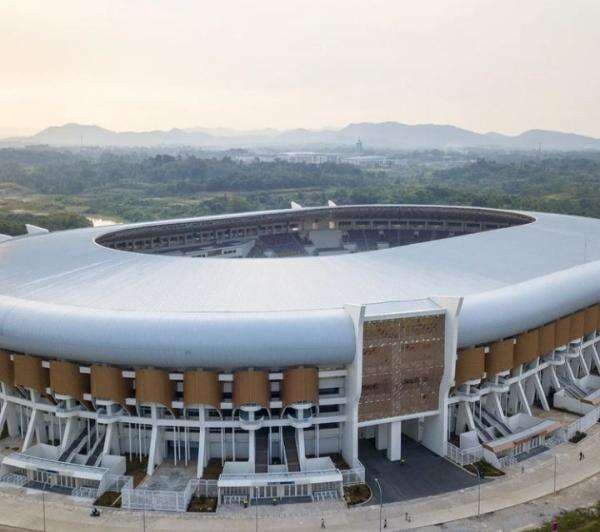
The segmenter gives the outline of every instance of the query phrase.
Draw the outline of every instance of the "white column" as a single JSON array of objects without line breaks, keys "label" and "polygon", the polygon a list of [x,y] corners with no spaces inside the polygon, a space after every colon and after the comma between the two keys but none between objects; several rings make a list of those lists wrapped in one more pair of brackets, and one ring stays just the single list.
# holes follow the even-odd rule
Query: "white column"
[{"label": "white column", "polygon": [[384,450],[387,446],[387,442],[388,426],[385,422],[381,424],[377,425],[376,430],[375,445],[377,450]]},{"label": "white column", "polygon": [[160,465],[162,461],[162,446],[163,442],[161,437],[161,433],[157,422],[158,414],[156,405],[151,405],[152,424],[151,427],[151,438],[148,453],[148,459],[147,474],[152,476],[156,465]]},{"label": "white column", "polygon": [[550,409],[541,381],[539,377],[539,373],[533,374],[533,381],[536,389],[537,395],[542,405],[542,407],[545,411],[549,411]]},{"label": "white column", "polygon": [[522,385],[521,380],[516,383],[518,393],[521,400],[521,405],[527,415],[532,416],[532,414],[529,403],[528,404],[527,398]]},{"label": "white column", "polygon": [[111,445],[113,437],[114,425],[115,424],[111,423],[106,425],[105,439],[104,442],[102,453],[103,455],[107,455],[110,454],[111,450]]},{"label": "white column", "polygon": [[197,478],[202,478],[205,461],[204,459],[205,453],[206,429],[204,427],[204,416],[205,412],[204,408],[199,408],[199,422],[201,423],[199,431],[198,449],[197,464]]},{"label": "white column", "polygon": [[2,406],[0,410],[0,435],[3,432],[5,423],[6,423],[8,410],[9,403],[5,400],[2,405]]},{"label": "white column", "polygon": [[249,456],[248,460],[250,464],[252,464],[255,468],[255,455],[256,435],[256,431],[252,430],[253,431],[248,431],[248,442],[249,448],[248,450]]},{"label": "white column", "polygon": [[31,414],[28,425],[27,430],[21,450],[21,452],[25,451],[31,446],[35,432],[36,427],[38,422],[38,415],[39,411],[33,407]]},{"label": "white column", "polygon": [[401,453],[402,421],[396,421],[388,424],[387,433],[387,456],[388,460],[392,461],[396,461],[401,459]]}]

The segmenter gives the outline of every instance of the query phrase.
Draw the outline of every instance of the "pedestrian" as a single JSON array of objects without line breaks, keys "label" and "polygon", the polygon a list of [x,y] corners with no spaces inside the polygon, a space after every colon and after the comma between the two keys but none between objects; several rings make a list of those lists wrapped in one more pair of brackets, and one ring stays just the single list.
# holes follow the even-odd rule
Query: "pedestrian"
[{"label": "pedestrian", "polygon": [[585,457],[584,453],[580,451],[579,456],[579,460],[582,461]]},{"label": "pedestrian", "polygon": [[325,529],[326,527],[325,522],[323,517],[321,520],[321,529]]}]

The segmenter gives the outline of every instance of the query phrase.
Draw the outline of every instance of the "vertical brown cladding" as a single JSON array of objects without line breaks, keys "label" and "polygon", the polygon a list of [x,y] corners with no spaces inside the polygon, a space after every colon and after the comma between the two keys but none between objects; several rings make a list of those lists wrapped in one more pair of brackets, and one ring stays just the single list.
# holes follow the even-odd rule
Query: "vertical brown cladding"
[{"label": "vertical brown cladding", "polygon": [[569,340],[571,341],[575,340],[584,336],[585,324],[585,310],[582,310],[571,315],[570,327],[569,336]]},{"label": "vertical brown cladding", "polygon": [[459,386],[466,381],[471,380],[481,379],[485,372],[485,353],[483,347],[475,347],[458,351],[457,357],[455,377],[455,386]]},{"label": "vertical brown cladding", "polygon": [[317,404],[318,400],[318,368],[302,367],[297,368],[289,368],[284,371],[282,385],[282,403],[284,408],[290,404],[299,403],[306,403]]},{"label": "vertical brown cladding", "polygon": [[14,366],[13,362],[10,357],[10,353],[4,350],[0,350],[0,381],[10,386],[14,386]]},{"label": "vertical brown cladding", "polygon": [[80,373],[79,365],[70,362],[54,360],[50,362],[50,386],[53,392],[58,394],[72,397],[81,401],[84,401],[84,394],[90,392],[90,379],[89,375]]},{"label": "vertical brown cladding", "polygon": [[571,316],[567,316],[560,319],[556,321],[555,343],[555,347],[560,347],[566,345],[570,341],[571,321]]},{"label": "vertical brown cladding", "polygon": [[513,362],[515,367],[521,364],[525,364],[534,360],[540,355],[540,329],[536,329],[531,331],[520,334],[516,337],[516,342],[514,350],[514,357]]},{"label": "vertical brown cladding", "polygon": [[545,325],[540,328],[540,340],[539,347],[541,355],[546,355],[549,353],[553,352],[556,346],[556,322],[552,322]]},{"label": "vertical brown cladding", "polygon": [[184,374],[184,403],[186,407],[198,405],[211,406],[220,410],[222,396],[222,392],[218,374],[217,372],[200,370],[187,370]]},{"label": "vertical brown cladding", "polygon": [[597,330],[598,324],[599,314],[598,310],[600,305],[594,305],[585,309],[584,326],[584,334],[589,334]]},{"label": "vertical brown cladding", "polygon": [[268,372],[266,371],[249,369],[247,370],[239,370],[234,373],[233,394],[233,403],[235,407],[247,405],[258,405],[268,409],[270,402],[270,386]]},{"label": "vertical brown cladding", "polygon": [[486,357],[486,372],[488,377],[493,376],[498,373],[512,369],[513,365],[514,347],[514,339],[509,339],[492,343],[489,347],[489,351]]},{"label": "vertical brown cladding", "polygon": [[175,396],[175,383],[169,379],[169,374],[166,370],[151,368],[144,368],[142,369],[137,369],[135,373],[136,377],[136,400],[138,403],[153,403],[162,405],[168,408],[172,408],[172,402]]},{"label": "vertical brown cladding", "polygon": [[122,369],[110,366],[92,365],[91,370],[91,394],[93,398],[111,401],[125,406],[127,398],[132,396],[132,390],[131,381],[122,377]]},{"label": "vertical brown cladding", "polygon": [[48,369],[43,367],[41,358],[20,354],[14,355],[14,373],[15,385],[34,390],[40,393],[46,393],[46,389],[49,385],[49,374]]}]

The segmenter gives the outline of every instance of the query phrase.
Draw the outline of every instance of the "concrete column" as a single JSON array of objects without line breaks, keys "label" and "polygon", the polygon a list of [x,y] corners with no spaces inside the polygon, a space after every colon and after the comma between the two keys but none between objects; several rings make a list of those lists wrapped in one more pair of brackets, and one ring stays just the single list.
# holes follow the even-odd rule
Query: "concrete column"
[{"label": "concrete column", "polygon": [[524,410],[527,415],[532,416],[532,414],[529,403],[528,403],[526,395],[521,382],[519,380],[516,384],[517,388],[517,391],[519,395],[522,409]]},{"label": "concrete column", "polygon": [[204,458],[205,456],[206,429],[204,427],[205,412],[204,408],[199,408],[199,421],[201,425],[199,432],[198,450],[197,463],[197,478],[202,478],[205,462]]},{"label": "concrete column", "polygon": [[39,411],[33,407],[31,414],[25,437],[22,445],[21,452],[26,451],[30,447],[33,442],[33,438],[35,433],[36,426],[37,427]]},{"label": "concrete column", "polygon": [[248,432],[248,459],[249,463],[255,466],[255,461],[256,435],[256,431],[253,430]]},{"label": "concrete column", "polygon": [[8,401],[7,399],[12,393],[12,388],[4,383],[0,383],[0,390],[4,396],[3,413],[3,419],[0,425],[0,434],[2,433],[5,423],[10,437],[16,437],[19,431],[16,416],[16,408],[14,403]]},{"label": "concrete column", "polygon": [[158,426],[157,421],[158,414],[156,405],[151,405],[152,424],[150,446],[148,453],[148,459],[147,474],[152,475],[155,469],[156,465],[160,465],[162,461],[162,450],[163,439],[161,438],[162,434]]},{"label": "concrete column", "polygon": [[[592,344],[591,349],[591,355],[595,365],[599,372],[600,372],[600,357],[596,348],[595,344]],[[590,367],[591,369],[591,365],[590,363]]]},{"label": "concrete column", "polygon": [[392,461],[396,461],[401,459],[401,449],[402,427],[402,421],[396,421],[388,424],[387,435],[387,453],[386,453],[388,460]]},{"label": "concrete column", "polygon": [[386,449],[387,445],[388,424],[384,423],[377,425],[376,430],[375,445],[377,450],[382,450]]},{"label": "concrete column", "polygon": [[539,377],[539,373],[533,374],[533,380],[537,394],[537,396],[541,402],[542,406],[545,411],[549,411],[550,409],[549,405],[547,401],[541,381]]}]

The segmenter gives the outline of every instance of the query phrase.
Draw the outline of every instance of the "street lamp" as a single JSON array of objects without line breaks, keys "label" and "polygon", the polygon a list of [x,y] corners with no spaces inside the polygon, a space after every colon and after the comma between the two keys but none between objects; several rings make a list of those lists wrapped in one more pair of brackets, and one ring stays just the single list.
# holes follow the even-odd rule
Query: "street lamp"
[{"label": "street lamp", "polygon": [[374,482],[377,484],[379,492],[380,503],[379,522],[379,528],[380,532],[381,532],[382,528],[382,513],[383,501],[382,488],[378,478],[374,478]]},{"label": "street lamp", "polygon": [[45,501],[45,491],[42,490],[42,496],[43,516],[43,531],[46,532],[46,520]]},{"label": "street lamp", "polygon": [[556,494],[557,488],[557,456],[555,453],[554,458],[554,490],[553,488],[554,494]]},{"label": "street lamp", "polygon": [[472,464],[474,465],[477,471],[478,485],[478,505],[477,514],[478,518],[480,516],[481,502],[481,472],[479,468],[476,463]]}]

